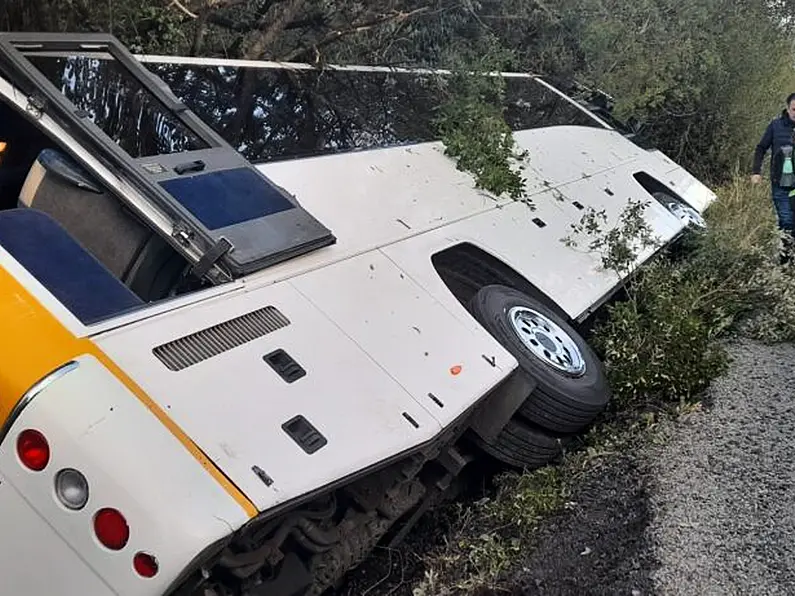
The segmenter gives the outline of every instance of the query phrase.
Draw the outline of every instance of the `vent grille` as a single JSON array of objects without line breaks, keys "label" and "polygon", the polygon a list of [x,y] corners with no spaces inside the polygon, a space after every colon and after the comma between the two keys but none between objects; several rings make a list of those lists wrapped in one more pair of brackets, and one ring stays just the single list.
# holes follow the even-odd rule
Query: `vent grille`
[{"label": "vent grille", "polygon": [[154,355],[172,371],[179,371],[285,327],[291,322],[275,307],[269,306],[170,342],[153,348]]}]

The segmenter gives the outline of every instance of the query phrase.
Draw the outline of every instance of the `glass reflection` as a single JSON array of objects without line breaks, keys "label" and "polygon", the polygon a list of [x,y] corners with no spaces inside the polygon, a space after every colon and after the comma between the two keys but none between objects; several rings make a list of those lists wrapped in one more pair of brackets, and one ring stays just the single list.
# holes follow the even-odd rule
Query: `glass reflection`
[{"label": "glass reflection", "polygon": [[120,63],[108,54],[94,56],[88,55],[61,55],[28,53],[27,57],[50,82],[91,121],[133,158],[138,158],[207,148],[208,146],[185,126]]},{"label": "glass reflection", "polygon": [[[261,162],[437,140],[434,118],[439,107],[438,75],[430,74],[351,71],[325,71],[147,63],[146,67],[159,76],[186,105],[251,162]],[[506,81],[506,119],[514,131],[556,125],[601,126],[566,100],[531,78],[511,78]]]}]

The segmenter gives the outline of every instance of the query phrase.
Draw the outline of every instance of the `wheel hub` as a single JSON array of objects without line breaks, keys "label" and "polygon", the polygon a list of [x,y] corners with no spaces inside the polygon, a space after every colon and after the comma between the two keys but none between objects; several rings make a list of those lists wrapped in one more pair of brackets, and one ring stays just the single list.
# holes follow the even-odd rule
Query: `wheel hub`
[{"label": "wheel hub", "polygon": [[509,320],[517,336],[531,353],[549,366],[573,376],[581,376],[585,371],[586,367],[583,355],[576,343],[563,329],[547,317],[533,309],[521,306],[512,308],[508,314]]}]

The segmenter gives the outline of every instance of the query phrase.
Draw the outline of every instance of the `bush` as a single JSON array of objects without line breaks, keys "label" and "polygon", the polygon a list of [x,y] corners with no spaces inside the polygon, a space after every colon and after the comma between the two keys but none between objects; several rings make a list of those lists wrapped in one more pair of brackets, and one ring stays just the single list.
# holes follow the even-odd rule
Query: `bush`
[{"label": "bush", "polygon": [[[688,400],[704,389],[716,377],[726,370],[728,359],[720,339],[739,331],[765,341],[789,341],[795,339],[795,267],[780,265],[778,257],[782,238],[776,227],[767,187],[754,187],[737,175],[732,182],[718,190],[718,199],[704,214],[709,226],[706,232],[688,234],[681,244],[687,252],[681,259],[667,251],[644,267],[627,287],[627,299],[608,306],[606,319],[594,326],[592,341],[605,362],[619,407],[639,398],[656,397],[672,400]],[[614,229],[609,232],[591,228],[584,233],[612,239],[604,246],[608,251],[613,243],[625,243],[626,239]]]},{"label": "bush", "polygon": [[702,316],[696,304],[709,285],[705,279],[698,277],[686,279],[685,270],[669,260],[663,259],[648,268],[636,282],[633,295],[629,300],[608,306],[608,319],[594,330],[594,347],[603,357],[615,395],[622,402],[644,396],[662,395],[672,399],[687,399],[704,388],[709,381],[725,371],[728,361],[723,350],[714,343],[714,326]]}]

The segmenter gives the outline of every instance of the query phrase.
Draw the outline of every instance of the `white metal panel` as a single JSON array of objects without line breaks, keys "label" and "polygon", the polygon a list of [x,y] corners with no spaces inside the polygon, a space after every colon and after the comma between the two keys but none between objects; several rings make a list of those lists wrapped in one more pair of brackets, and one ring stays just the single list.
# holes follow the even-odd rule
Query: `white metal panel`
[{"label": "white metal panel", "polygon": [[703,212],[709,204],[717,198],[714,192],[684,168],[676,163],[660,150],[656,149],[645,152],[633,166],[633,171],[644,171],[672,190],[697,210]]},{"label": "white metal panel", "polygon": [[[625,170],[604,174],[562,187],[564,202],[557,201],[552,190],[536,198],[537,209],[533,212],[520,203],[513,203],[502,208],[384,248],[383,252],[441,302],[449,292],[430,263],[429,256],[461,243],[472,243],[507,264],[545,293],[573,318],[577,318],[616,286],[619,280],[616,274],[602,268],[599,255],[587,251],[588,237],[580,237],[580,247],[567,248],[561,240],[572,233],[570,225],[578,221],[584,212],[573,205],[576,200],[585,208],[604,209],[610,215],[610,223],[614,223],[628,195],[643,199],[648,196]],[[647,212],[647,218],[657,236],[668,241],[681,227],[680,223],[654,200]],[[466,321],[466,312],[447,301],[449,311]],[[646,260],[654,249],[649,248],[639,255],[638,261]],[[615,194],[611,198],[602,188],[610,187]],[[539,228],[532,220],[537,218],[546,225]]]},{"label": "white metal panel", "polygon": [[[635,168],[630,165],[610,170],[589,178],[580,180],[563,185],[559,190],[569,202],[578,201],[583,205],[605,213],[608,221],[602,225],[605,232],[621,224],[619,218],[626,207],[630,198],[636,201],[647,201],[648,205],[642,214],[653,234],[664,244],[684,228],[684,224],[664,207],[637,182],[633,176]],[[580,236],[580,244],[585,247],[591,240],[586,236]],[[639,255],[639,261],[648,257],[649,250]],[[582,210],[573,221],[578,222],[586,210]]]},{"label": "white metal panel", "polygon": [[463,242],[474,242],[473,238],[459,229],[457,235],[453,230],[441,229],[402,241],[381,249],[382,253],[398,266],[402,271],[446,309],[449,314],[457,319],[459,323],[475,334],[483,333],[484,329],[454,296],[448,288],[433,266],[430,256]]},{"label": "white metal panel", "polygon": [[444,155],[441,143],[424,143],[405,147],[396,147],[276,162],[256,166],[269,178],[295,196],[301,205],[332,230],[338,240],[336,244],[270,268],[249,278],[275,280],[298,274],[339,259],[364,252],[406,237],[494,208],[497,202],[488,193],[475,189],[472,177],[468,173],[458,171],[451,160]]},{"label": "white metal panel", "polygon": [[678,167],[667,173],[667,177],[663,180],[674,191],[698,211],[703,212],[717,197],[713,191],[682,167]]},{"label": "white metal panel", "polygon": [[[569,222],[560,216],[550,192],[538,197],[535,211],[520,203],[513,203],[501,209],[478,216],[416,238],[412,238],[383,249],[385,253],[403,269],[426,287],[433,288],[436,295],[450,291],[437,284],[426,286],[436,274],[429,257],[453,244],[470,242],[505,263],[545,292],[565,311],[571,315],[616,282],[600,270],[597,258],[593,255],[567,248],[559,240],[570,232]],[[540,219],[546,227],[539,227],[532,222],[534,218]]]},{"label": "white metal panel", "polygon": [[[246,513],[187,451],[184,447],[120,381],[93,357],[87,355],[78,359],[79,366],[45,387],[22,412],[0,449],[0,471],[38,513],[104,581],[120,594],[146,596],[162,593],[192,559],[208,546],[249,521]],[[92,530],[93,515],[102,507],[116,507],[125,515],[131,530],[129,544],[122,552],[110,552],[99,544]],[[88,505],[81,511],[68,511],[57,501],[53,490],[55,472],[64,467],[76,467],[87,477],[90,488]],[[51,447],[51,460],[45,471],[34,473],[23,468],[18,461],[14,448],[16,436],[23,428],[35,428],[44,433]],[[145,550],[157,556],[161,569],[155,578],[145,580],[134,574],[132,559],[137,550]]]},{"label": "white metal panel", "polygon": [[655,148],[647,150],[650,156],[652,156],[655,161],[659,163],[661,168],[663,168],[666,172],[671,171],[680,167],[666,154],[662,151]]},{"label": "white metal panel", "polygon": [[[497,201],[487,193],[475,188],[473,179],[469,174],[456,170],[453,160],[443,155],[443,145],[439,143],[424,143],[405,147],[396,147],[276,162],[257,166],[264,174],[296,196],[303,206],[333,231],[338,240],[337,244],[275,266],[249,277],[247,281],[255,284],[268,283],[289,278],[346,258],[353,256],[510,204],[512,200],[504,198]],[[515,132],[517,142],[530,152],[525,164],[526,190],[533,202],[539,202],[543,194],[553,187],[613,168],[647,154],[616,132],[597,128],[563,126]]]},{"label": "white metal panel", "polygon": [[529,163],[528,176],[533,174],[552,187],[556,186],[615,167],[642,156],[647,153],[617,132],[600,128],[579,126],[555,126],[515,132],[514,137],[518,145],[529,152]]},{"label": "white metal panel", "polygon": [[[309,299],[377,362],[444,426],[449,425],[510,373],[517,365],[516,360],[482,329],[478,332],[462,324],[419,285],[385,256],[376,251],[296,278],[290,282]],[[457,375],[450,371],[455,367],[461,367]]]},{"label": "white metal panel", "polygon": [[[287,283],[213,300],[97,337],[96,342],[162,406],[173,419],[262,511],[369,467],[431,439],[442,429],[435,419],[333,323]],[[151,353],[155,346],[269,305],[276,307],[289,319],[291,325],[178,372],[172,372]],[[307,455],[281,427],[297,415],[303,415],[329,442],[318,451]],[[276,349],[285,349],[307,372],[306,376],[288,385],[262,358]],[[269,487],[251,470],[256,464],[274,480]],[[403,416],[404,412],[416,421],[418,429]]]},{"label": "white metal panel", "polygon": [[0,591],[9,596],[35,596],[56,593],[62,596],[102,596],[116,594],[92,570],[46,520],[39,515],[13,486],[0,475],[0,512],[2,516],[2,532],[0,536]]}]

